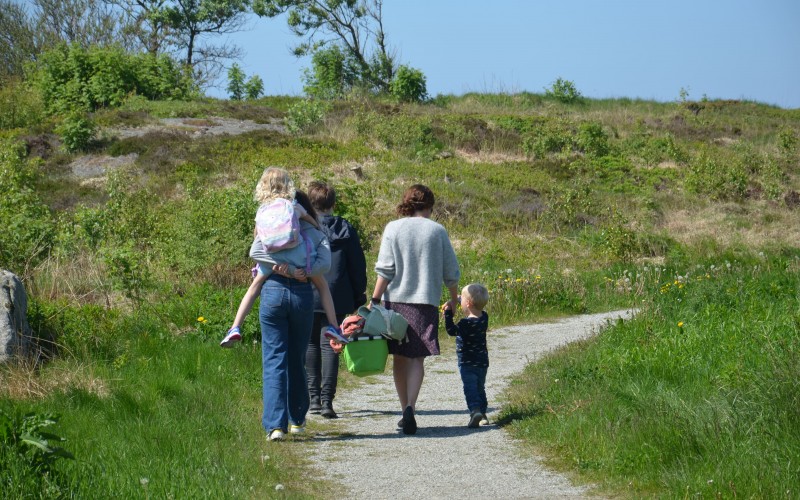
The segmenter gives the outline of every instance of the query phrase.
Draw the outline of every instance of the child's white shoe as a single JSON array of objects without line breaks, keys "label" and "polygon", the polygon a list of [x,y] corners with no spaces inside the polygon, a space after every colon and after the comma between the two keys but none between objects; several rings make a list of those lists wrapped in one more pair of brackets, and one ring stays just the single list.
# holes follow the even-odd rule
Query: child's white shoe
[{"label": "child's white shoe", "polygon": [[229,330],[224,338],[220,343],[220,346],[224,348],[230,348],[237,342],[241,341],[241,335],[239,327],[234,327]]}]

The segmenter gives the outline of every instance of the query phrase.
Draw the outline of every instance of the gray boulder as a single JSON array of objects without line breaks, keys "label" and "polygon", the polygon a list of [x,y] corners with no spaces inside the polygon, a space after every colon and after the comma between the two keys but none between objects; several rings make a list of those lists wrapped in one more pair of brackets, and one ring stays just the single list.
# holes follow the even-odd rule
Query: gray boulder
[{"label": "gray boulder", "polygon": [[13,358],[27,355],[30,348],[31,333],[27,318],[27,298],[24,286],[19,278],[9,271],[0,269],[0,363],[6,362]]}]

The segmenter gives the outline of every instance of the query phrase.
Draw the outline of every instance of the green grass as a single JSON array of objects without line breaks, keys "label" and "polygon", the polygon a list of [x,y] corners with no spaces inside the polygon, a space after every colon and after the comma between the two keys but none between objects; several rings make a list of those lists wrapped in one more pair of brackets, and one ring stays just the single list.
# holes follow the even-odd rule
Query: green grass
[{"label": "green grass", "polygon": [[512,421],[511,432],[529,444],[545,450],[559,467],[575,471],[585,479],[598,482],[607,491],[628,495],[781,498],[792,498],[798,494],[795,465],[800,459],[800,363],[800,273],[800,257],[795,250],[788,258],[750,259],[690,268],[649,281],[644,289],[645,302],[635,319],[610,326],[599,337],[569,347],[530,367],[515,381],[508,393],[510,404],[504,409],[505,421]]},{"label": "green grass", "polygon": [[[0,234],[0,265],[20,273],[31,296],[30,321],[38,338],[56,344],[55,357],[30,372],[5,366],[0,373],[0,408],[14,412],[61,413],[53,429],[77,460],[58,460],[46,475],[15,454],[0,455],[0,484],[43,485],[42,496],[171,496],[176,482],[192,497],[319,496],[326,484],[293,480],[304,476],[303,447],[267,448],[260,424],[259,356],[251,342],[260,340],[255,313],[245,322],[245,348],[229,352],[215,347],[249,281],[247,249],[255,211],[252,189],[265,165],[287,167],[301,188],[314,178],[332,182],[339,194],[339,210],[360,229],[370,270],[376,259],[381,233],[406,187],[416,182],[430,185],[437,197],[433,218],[447,228],[458,254],[463,281],[488,285],[493,326],[638,306],[642,313],[594,341],[579,344],[531,369],[515,386],[507,416],[517,434],[546,449],[563,468],[580,471],[612,491],[640,495],[732,494],[778,497],[787,472],[780,460],[797,460],[796,443],[785,423],[796,423],[796,391],[797,315],[797,245],[800,235],[792,193],[800,190],[799,112],[749,102],[705,101],[696,115],[687,103],[613,99],[564,104],[534,93],[439,96],[427,104],[404,105],[368,99],[332,103],[311,134],[287,135],[264,131],[191,140],[164,133],[93,143],[92,154],[116,156],[137,153],[136,162],[90,184],[71,177],[66,166],[76,157],[47,147],[57,117],[38,118],[37,100],[16,87],[2,92],[2,100],[21,103],[1,117],[0,168],[0,225],[13,229]],[[284,117],[300,98],[276,96],[242,103],[214,100],[148,102],[135,96],[118,109],[98,110],[93,119],[101,126],[141,126],[169,116],[202,119],[219,116],[266,122]],[[770,477],[771,490],[756,489],[757,477]],[[682,288],[670,284],[677,274],[692,277]],[[712,263],[722,270],[703,277]],[[783,439],[767,441],[762,430]]]}]

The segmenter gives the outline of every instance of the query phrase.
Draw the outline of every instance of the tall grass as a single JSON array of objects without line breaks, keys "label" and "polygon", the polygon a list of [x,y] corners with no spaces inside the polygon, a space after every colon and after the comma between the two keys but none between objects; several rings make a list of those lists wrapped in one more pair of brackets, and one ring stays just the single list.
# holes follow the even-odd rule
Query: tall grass
[{"label": "tall grass", "polygon": [[691,266],[643,290],[646,299],[635,319],[608,326],[597,338],[569,347],[526,369],[508,393],[510,404],[505,410],[505,418],[513,420],[512,432],[531,444],[550,451],[556,464],[599,482],[610,491],[638,495],[725,497],[792,498],[798,495],[796,465],[800,459],[800,377],[800,257],[795,250],[787,258],[767,258]]}]

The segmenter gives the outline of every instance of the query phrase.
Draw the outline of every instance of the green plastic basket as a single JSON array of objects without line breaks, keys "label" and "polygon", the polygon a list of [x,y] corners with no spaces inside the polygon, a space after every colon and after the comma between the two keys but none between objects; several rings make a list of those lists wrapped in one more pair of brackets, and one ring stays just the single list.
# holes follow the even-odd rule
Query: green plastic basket
[{"label": "green plastic basket", "polygon": [[388,347],[386,339],[381,336],[359,336],[344,346],[343,354],[346,366],[349,372],[357,376],[365,376],[377,374],[384,372],[388,355]]}]

